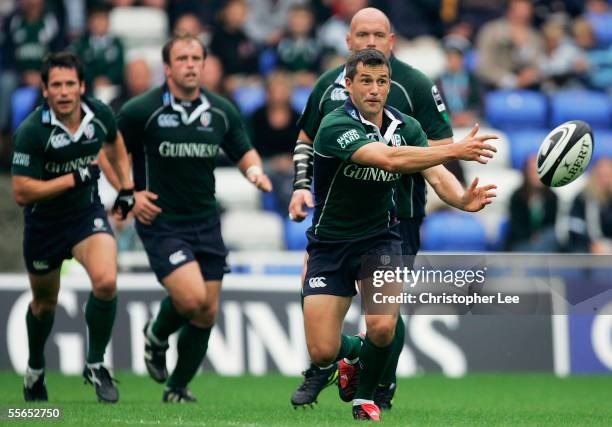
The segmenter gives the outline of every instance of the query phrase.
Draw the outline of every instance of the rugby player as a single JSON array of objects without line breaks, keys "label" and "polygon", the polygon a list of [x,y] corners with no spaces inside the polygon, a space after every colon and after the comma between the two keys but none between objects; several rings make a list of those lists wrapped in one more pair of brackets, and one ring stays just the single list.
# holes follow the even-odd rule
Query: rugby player
[{"label": "rugby player", "polygon": [[[228,270],[226,263],[227,252],[221,234],[219,214],[215,197],[214,166],[221,148],[253,185],[264,191],[272,191],[271,183],[263,172],[261,159],[250,143],[238,111],[229,101],[199,87],[207,50],[198,39],[190,35],[181,35],[168,40],[162,51],[166,83],[129,101],[119,112],[118,124],[133,158],[136,188],[134,213],[137,231],[147,253],[151,267],[169,295],[161,302],[158,314],[145,328],[145,363],[150,375],[156,382],[167,383],[161,399],[165,402],[192,402],[196,400],[187,385],[195,375],[205,356],[218,309],[222,278]],[[177,365],[169,376],[165,357],[170,334],[179,331]]]},{"label": "rugby player", "polygon": [[[312,228],[308,229],[307,266],[302,289],[304,297],[304,320],[307,346],[312,362],[324,369],[330,369],[335,361],[343,359],[353,363],[359,360],[360,378],[353,396],[353,415],[355,419],[380,420],[380,411],[373,400],[375,390],[389,362],[395,344],[399,307],[392,307],[393,311],[386,315],[365,314],[366,334],[364,338],[341,335],[342,323],[356,290],[355,281],[365,278],[360,268],[362,257],[368,255],[401,255],[401,240],[391,213],[394,209],[394,188],[401,175],[422,171],[427,179],[435,182],[439,178],[443,163],[456,159],[486,162],[496,150],[485,142],[495,135],[476,136],[478,126],[463,140],[456,144],[428,147],[427,137],[416,120],[385,104],[391,87],[392,68],[386,56],[376,49],[365,49],[353,54],[347,62],[344,80],[349,96],[344,105],[324,117],[314,140],[315,210]],[[441,186],[447,202],[468,211],[478,211],[492,201],[494,185],[478,187],[476,181],[465,191],[458,182]]]},{"label": "rugby player", "polygon": [[73,53],[62,52],[48,55],[42,65],[42,90],[46,101],[29,115],[15,132],[15,150],[12,162],[12,175],[13,193],[18,204],[24,206],[24,256],[33,297],[26,315],[29,355],[23,390],[25,401],[44,401],[48,399],[44,371],[45,364],[44,346],[52,328],[60,284],[60,270],[63,260],[74,257],[85,269],[91,281],[92,290],[88,298],[85,310],[88,333],[87,361],[83,374],[87,381],[93,385],[99,401],[116,402],[119,396],[110,373],[102,364],[106,347],[110,339],[116,312],[116,244],[105,211],[98,194],[97,182],[100,172],[97,160],[102,147],[121,186],[113,211],[124,220],[134,203],[133,186],[130,176],[128,156],[112,111],[97,99],[83,98],[85,91],[83,68],[79,60]]}]

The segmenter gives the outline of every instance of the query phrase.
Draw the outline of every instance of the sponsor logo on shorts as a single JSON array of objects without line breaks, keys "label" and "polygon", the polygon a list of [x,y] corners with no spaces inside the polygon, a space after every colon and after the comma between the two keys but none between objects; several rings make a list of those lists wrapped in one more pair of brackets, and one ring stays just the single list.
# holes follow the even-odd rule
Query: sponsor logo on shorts
[{"label": "sponsor logo on shorts", "polygon": [[308,283],[311,289],[312,288],[322,288],[328,286],[325,282],[326,278],[324,277],[314,277],[309,279]]},{"label": "sponsor logo on shorts", "polygon": [[157,122],[160,127],[165,128],[173,128],[177,127],[181,124],[180,123],[178,115],[174,114],[162,114],[158,116]]},{"label": "sponsor logo on shorts", "polygon": [[178,250],[170,255],[169,257],[169,261],[172,265],[176,265],[186,260],[187,258],[186,254],[181,250]]},{"label": "sponsor logo on shorts", "polygon": [[106,226],[104,220],[101,218],[95,218],[93,222],[93,224],[94,226],[92,230],[95,231],[106,231]]},{"label": "sponsor logo on shorts", "polygon": [[32,264],[34,269],[37,270],[44,270],[49,269],[49,265],[47,261],[41,260],[34,260]]}]

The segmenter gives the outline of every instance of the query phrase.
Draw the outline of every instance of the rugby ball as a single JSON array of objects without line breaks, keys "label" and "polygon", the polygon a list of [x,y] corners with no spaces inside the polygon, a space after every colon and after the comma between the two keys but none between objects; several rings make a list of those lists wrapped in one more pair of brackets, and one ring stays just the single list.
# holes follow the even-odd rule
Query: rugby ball
[{"label": "rugby ball", "polygon": [[553,129],[546,137],[540,146],[537,157],[537,174],[544,185],[551,187],[559,187],[569,184],[581,175],[587,167],[591,159],[594,147],[594,141],[592,131],[589,125],[583,121],[576,120],[566,122]]}]

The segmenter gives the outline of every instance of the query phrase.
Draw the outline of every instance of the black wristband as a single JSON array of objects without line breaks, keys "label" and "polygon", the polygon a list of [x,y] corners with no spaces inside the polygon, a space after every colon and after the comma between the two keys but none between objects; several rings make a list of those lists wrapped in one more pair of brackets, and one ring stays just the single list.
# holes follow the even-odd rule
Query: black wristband
[{"label": "black wristband", "polygon": [[310,190],[312,182],[313,172],[314,150],[313,145],[302,141],[298,140],[295,147],[293,156],[294,168],[294,176],[293,187],[294,191],[300,189],[305,189]]},{"label": "black wristband", "polygon": [[131,211],[135,204],[134,189],[121,189],[118,193],[113,207],[113,211],[118,211],[121,215],[122,219],[126,219],[129,212]]}]

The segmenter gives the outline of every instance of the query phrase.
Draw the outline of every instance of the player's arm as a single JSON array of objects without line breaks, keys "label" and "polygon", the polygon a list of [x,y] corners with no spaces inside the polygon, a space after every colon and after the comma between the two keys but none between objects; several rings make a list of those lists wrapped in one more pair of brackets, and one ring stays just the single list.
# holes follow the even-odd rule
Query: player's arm
[{"label": "player's arm", "polygon": [[294,169],[293,192],[288,209],[290,219],[299,222],[306,218],[308,213],[303,207],[314,208],[313,197],[311,191],[311,187],[313,175],[313,170],[314,154],[313,141],[304,130],[300,130],[293,155]]},{"label": "player's arm", "polygon": [[492,198],[496,197],[495,191],[497,185],[487,185],[482,187],[478,187],[478,177],[474,180],[468,189],[464,189],[460,182],[456,178],[453,174],[448,171],[444,166],[438,165],[423,171],[422,174],[440,198],[449,205],[462,210],[471,212],[475,212],[480,210],[492,202]]},{"label": "player's arm", "polygon": [[261,158],[255,149],[250,149],[241,157],[237,163],[237,166],[248,180],[259,189],[265,192],[269,192],[272,191],[272,185],[268,177],[264,173],[263,171]]},{"label": "player's arm", "polygon": [[453,142],[453,138],[452,137],[448,137],[443,139],[435,140],[428,139],[428,143],[430,147],[441,146],[442,146],[454,143]]},{"label": "player's arm", "polygon": [[385,144],[379,144],[375,143],[364,145],[354,152],[351,158],[353,162],[364,165],[377,167],[392,172],[397,172],[407,174],[419,172],[434,166],[446,163],[452,160],[476,161],[483,164],[488,162],[487,158],[492,158],[496,148],[484,142],[497,137],[489,134],[475,136],[479,128],[477,124],[468,135],[458,143],[432,147],[406,146],[390,147]]},{"label": "player's arm", "polygon": [[114,171],[106,155],[104,150],[100,150],[98,157],[98,163],[101,170],[104,175],[113,188],[118,191],[121,189],[121,184],[117,175]]},{"label": "player's arm", "polygon": [[130,174],[130,168],[129,159],[123,138],[120,132],[117,131],[113,143],[106,142],[103,146],[104,153],[108,160],[112,169],[115,174],[120,186],[118,193],[113,206],[112,211],[119,219],[126,219],[128,214],[133,208],[135,203],[134,192],[134,186]]},{"label": "player's arm", "polygon": [[20,206],[23,206],[40,201],[54,198],[68,190],[75,187],[75,177],[72,172],[50,180],[40,180],[27,176],[13,175],[12,180],[12,188],[15,200]]}]

